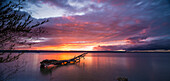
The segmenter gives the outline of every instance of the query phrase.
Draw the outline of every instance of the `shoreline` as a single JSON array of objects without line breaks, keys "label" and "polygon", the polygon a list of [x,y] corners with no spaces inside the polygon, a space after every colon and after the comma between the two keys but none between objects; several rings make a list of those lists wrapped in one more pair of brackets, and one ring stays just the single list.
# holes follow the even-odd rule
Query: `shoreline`
[{"label": "shoreline", "polygon": [[19,53],[23,52],[26,53],[80,53],[84,52],[91,53],[170,53],[170,52],[138,52],[124,51],[62,51],[48,50],[0,50],[1,54],[2,52],[6,52]]}]

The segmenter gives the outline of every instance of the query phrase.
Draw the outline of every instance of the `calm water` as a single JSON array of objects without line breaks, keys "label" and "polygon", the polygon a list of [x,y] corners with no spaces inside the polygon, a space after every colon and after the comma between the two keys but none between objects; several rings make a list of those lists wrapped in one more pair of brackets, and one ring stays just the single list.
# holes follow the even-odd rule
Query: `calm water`
[{"label": "calm water", "polygon": [[63,60],[72,58],[82,53],[24,53],[19,59],[19,60],[9,63],[2,64],[1,62],[0,66],[1,78],[6,78],[6,80],[13,81],[116,81],[117,76],[118,77],[126,77],[131,81],[170,81],[170,53],[88,53],[85,57],[85,59],[81,59],[80,63],[75,64],[73,65],[69,65],[56,68],[51,70],[41,71],[40,68],[40,62],[45,59],[50,59]]}]

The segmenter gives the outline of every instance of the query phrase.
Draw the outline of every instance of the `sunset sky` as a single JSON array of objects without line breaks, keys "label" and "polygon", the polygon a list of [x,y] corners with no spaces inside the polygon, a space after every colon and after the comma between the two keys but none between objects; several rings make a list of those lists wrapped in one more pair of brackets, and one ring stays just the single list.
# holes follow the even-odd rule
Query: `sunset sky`
[{"label": "sunset sky", "polygon": [[[26,13],[31,15],[34,20],[38,20],[40,21],[48,19],[50,21],[42,25],[48,33],[39,38],[41,40],[34,40],[30,41],[38,43],[29,48],[20,48],[18,49],[41,50],[105,50],[103,51],[119,50],[170,50],[170,0],[26,0],[24,7],[21,11],[21,13]],[[5,0],[4,2],[9,2]]]}]

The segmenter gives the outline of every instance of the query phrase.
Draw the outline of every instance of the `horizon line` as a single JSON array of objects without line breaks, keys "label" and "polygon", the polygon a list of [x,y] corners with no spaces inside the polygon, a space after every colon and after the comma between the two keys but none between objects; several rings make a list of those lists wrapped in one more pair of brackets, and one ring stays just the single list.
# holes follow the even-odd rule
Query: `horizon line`
[{"label": "horizon line", "polygon": [[38,53],[42,52],[40,53],[47,52],[82,52],[95,53],[170,53],[170,51],[146,51],[148,50],[144,51],[137,50],[139,51],[132,51],[134,50],[129,51],[125,50],[126,51],[119,51],[121,50],[117,51],[95,51],[91,50],[93,51],[86,50],[88,51],[82,50],[0,50],[0,52],[28,52],[26,53],[30,52],[34,53],[33,52]]}]

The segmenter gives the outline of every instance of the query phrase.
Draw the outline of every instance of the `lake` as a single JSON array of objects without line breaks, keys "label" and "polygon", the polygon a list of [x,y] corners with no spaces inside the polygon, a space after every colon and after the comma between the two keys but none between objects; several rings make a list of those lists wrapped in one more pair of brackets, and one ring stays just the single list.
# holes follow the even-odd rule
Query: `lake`
[{"label": "lake", "polygon": [[83,57],[80,62],[75,64],[58,67],[50,70],[44,70],[40,69],[40,62],[43,60],[47,59],[64,60],[70,59],[81,54],[82,53],[25,53],[16,61],[15,61],[8,63],[1,63],[0,66],[0,70],[1,74],[0,78],[5,80],[12,81],[117,81],[116,79],[119,77],[127,77],[129,81],[170,81],[170,53],[88,53],[83,60]]}]

